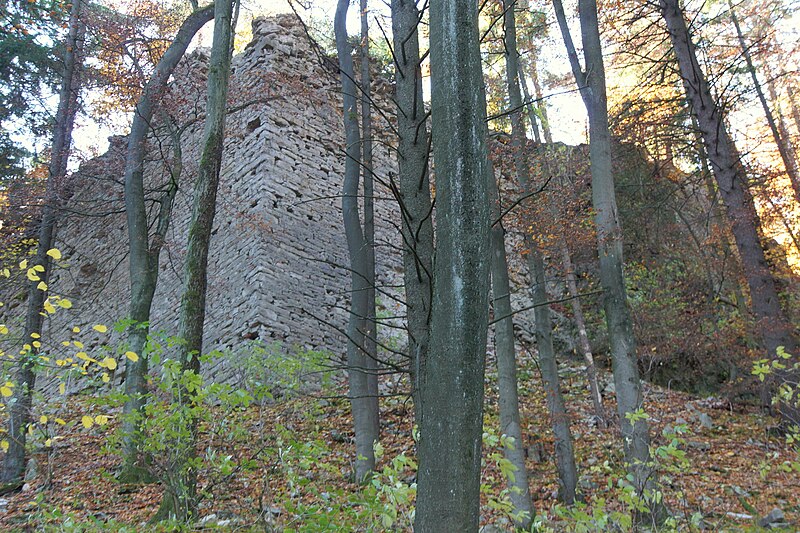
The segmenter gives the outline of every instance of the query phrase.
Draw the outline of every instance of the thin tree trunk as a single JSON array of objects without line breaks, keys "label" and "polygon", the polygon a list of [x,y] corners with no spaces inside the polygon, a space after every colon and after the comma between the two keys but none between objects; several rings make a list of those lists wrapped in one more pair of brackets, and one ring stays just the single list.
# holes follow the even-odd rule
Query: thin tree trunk
[{"label": "thin tree trunk", "polygon": [[649,516],[643,514],[637,515],[637,521],[659,524],[666,518],[666,510],[661,499],[649,449],[650,444],[649,425],[645,417],[640,416],[643,400],[632,321],[628,305],[623,271],[622,234],[618,216],[612,171],[611,140],[608,118],[604,68],[595,0],[579,0],[579,12],[585,64],[585,72],[581,67],[567,24],[563,7],[560,0],[553,2],[573,73],[589,116],[592,193],[597,235],[601,282],[604,292],[604,304],[610,344],[618,410],[626,467],[631,475],[634,488],[650,510]]},{"label": "thin tree trunk", "polygon": [[65,43],[64,62],[58,108],[56,113],[47,182],[38,235],[37,250],[33,265],[43,266],[44,271],[38,273],[39,280],[29,282],[26,316],[23,341],[29,348],[26,355],[21,356],[14,380],[14,394],[10,404],[7,435],[8,447],[2,467],[1,483],[19,483],[25,471],[26,437],[31,418],[32,398],[36,379],[35,368],[39,350],[34,342],[37,337],[41,338],[46,291],[39,288],[40,281],[47,284],[51,270],[51,259],[47,252],[53,247],[59,212],[60,190],[65,180],[72,139],[72,132],[78,105],[78,98],[81,87],[82,58],[85,28],[81,18],[82,1],[75,0],[72,6],[68,32]]},{"label": "thin tree trunk", "polygon": [[374,410],[375,398],[370,398],[369,373],[365,343],[369,310],[369,291],[375,287],[370,282],[368,271],[369,263],[366,240],[362,230],[358,199],[361,156],[361,137],[359,129],[355,75],[351,47],[347,39],[346,18],[349,5],[349,0],[338,0],[334,22],[343,93],[343,110],[346,141],[346,156],[342,203],[344,227],[350,260],[351,280],[351,303],[347,331],[348,336],[347,359],[349,378],[349,392],[354,424],[356,447],[355,478],[358,483],[366,480],[375,466],[374,445],[379,436],[379,422],[377,414]]},{"label": "thin tree trunk", "polygon": [[541,252],[535,248],[531,248],[530,256],[533,302],[536,306],[534,310],[537,326],[536,330],[537,346],[539,353],[539,365],[544,383],[554,436],[557,468],[559,475],[559,495],[564,502],[570,505],[575,502],[578,477],[575,462],[572,438],[569,420],[561,390],[557,364],[553,347],[552,334],[552,327],[538,327],[539,323],[552,324],[549,305],[544,304],[548,301],[546,290],[545,266]]},{"label": "thin tree trunk", "polygon": [[398,152],[398,185],[394,191],[399,201],[402,220],[404,279],[406,300],[410,373],[416,419],[419,423],[419,378],[423,374],[428,351],[431,312],[433,261],[433,247],[432,206],[429,177],[429,136],[427,131],[422,88],[421,65],[418,34],[419,14],[414,0],[393,0],[391,5],[396,74],[395,79],[397,114],[397,129],[399,133]]},{"label": "thin tree trunk", "polygon": [[[544,265],[540,250],[529,234],[525,232],[525,245],[530,273],[535,318],[535,325],[540,364],[547,396],[556,443],[556,460],[561,488],[560,494],[564,502],[570,505],[575,502],[577,475],[568,418],[561,393],[557,366],[552,341],[552,321],[544,284]],[[529,190],[531,185],[526,154],[527,141],[522,113],[522,102],[519,83],[519,59],[516,38],[516,29],[514,5],[515,0],[504,0],[504,21],[507,83],[511,113],[512,137],[516,175],[523,189]],[[537,278],[538,268],[542,268],[540,284]],[[518,410],[517,404],[514,409]]]},{"label": "thin tree trunk", "polygon": [[[194,186],[194,199],[187,243],[187,250],[184,268],[184,281],[179,320],[179,336],[185,343],[180,349],[179,356],[182,372],[200,374],[200,358],[203,348],[203,330],[206,303],[208,254],[216,208],[216,201],[223,155],[225,124],[232,46],[234,0],[216,0],[214,8],[214,32],[208,70],[206,115],[198,173]],[[190,427],[191,436],[188,441],[177,443],[184,446],[172,473],[176,479],[167,486],[157,516],[163,517],[173,515],[180,521],[190,520],[197,515],[197,473],[191,463],[196,456],[196,423],[191,419]],[[174,400],[186,403],[192,402],[190,391],[181,391],[180,397]]]},{"label": "thin tree trunk", "polygon": [[[749,193],[745,174],[719,108],[713,98],[696,56],[695,49],[682,11],[677,0],[659,0],[661,13],[666,23],[677,59],[687,97],[697,120],[722,200],[725,205],[728,217],[750,291],[752,310],[757,322],[768,356],[774,357],[779,346],[783,346],[787,352],[796,356],[798,347],[793,327],[781,308],[774,279],[770,271],[759,239],[757,227],[757,215],[752,198]],[[781,409],[786,422],[798,423],[797,410],[781,403]],[[777,376],[783,378],[789,377],[782,373]]]},{"label": "thin tree trunk", "polygon": [[532,502],[525,460],[524,445],[519,408],[515,340],[507,258],[505,246],[505,231],[501,218],[502,210],[497,181],[491,167],[487,173],[490,208],[490,219],[498,221],[491,227],[491,247],[492,257],[491,266],[492,300],[495,317],[504,317],[494,324],[495,342],[495,353],[497,364],[499,402],[500,432],[513,439],[512,443],[504,448],[504,456],[513,466],[515,470],[508,477],[509,495],[516,516],[515,525],[521,529],[529,531],[535,512]]},{"label": "thin tree trunk", "polygon": [[486,106],[479,44],[477,3],[458,0],[432,0],[430,4],[431,98],[432,127],[437,198],[437,240],[430,350],[420,385],[421,407],[418,484],[415,532],[443,531],[476,532],[479,524],[479,511],[485,357],[487,336],[490,249],[487,177],[488,172]]},{"label": "thin tree trunk", "polygon": [[372,416],[370,421],[375,425],[370,429],[376,441],[380,432],[378,373],[376,298],[376,274],[374,208],[373,145],[372,136],[371,95],[371,83],[369,45],[368,0],[360,0],[361,38],[361,91],[362,167],[364,199],[364,236],[367,260],[367,306],[365,340],[365,368],[367,373],[368,409]]},{"label": "thin tree trunk", "polygon": [[146,473],[141,467],[137,443],[138,423],[137,416],[144,404],[145,380],[148,364],[147,355],[144,350],[148,335],[151,308],[157,282],[159,257],[170,216],[177,183],[174,179],[169,191],[161,200],[158,227],[155,237],[151,240],[149,234],[149,222],[146,209],[144,186],[144,159],[146,151],[146,142],[154,112],[165,90],[170,76],[184,55],[191,41],[200,28],[214,18],[214,6],[210,5],[189,15],[179,29],[173,41],[159,61],[151,78],[146,85],[134,112],[128,144],[125,168],[125,199],[129,241],[129,263],[131,287],[130,318],[134,323],[128,330],[128,349],[138,355],[137,361],[126,359],[125,378],[125,394],[127,398],[123,408],[123,468],[119,477],[120,481],[131,482],[140,480]]},{"label": "thin tree trunk", "polygon": [[735,12],[732,0],[728,0],[730,16],[735,28],[744,59],[746,63],[747,70],[751,77],[757,95],[762,107],[774,140],[777,146],[788,176],[791,182],[796,203],[800,207],[800,175],[794,157],[780,133],[772,111],[766,99],[762,86],[760,82],[748,47]]}]

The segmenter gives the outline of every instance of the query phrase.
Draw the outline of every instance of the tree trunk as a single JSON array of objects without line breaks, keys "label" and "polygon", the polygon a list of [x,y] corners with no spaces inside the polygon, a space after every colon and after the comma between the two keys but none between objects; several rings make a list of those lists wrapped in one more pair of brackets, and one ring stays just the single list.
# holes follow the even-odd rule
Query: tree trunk
[{"label": "tree trunk", "polygon": [[728,0],[729,11],[746,64],[747,70],[751,77],[757,95],[760,102],[774,140],[777,146],[793,189],[796,203],[800,207],[800,176],[794,156],[786,143],[787,139],[783,138],[778,129],[774,115],[766,99],[762,86],[760,82],[748,47],[735,12],[732,0]]},{"label": "tree trunk", "polygon": [[374,206],[373,145],[372,134],[371,95],[371,83],[369,45],[368,0],[360,0],[361,38],[360,54],[361,58],[361,103],[362,159],[361,166],[363,178],[364,206],[364,234],[366,259],[367,295],[367,308],[364,340],[365,366],[367,377],[367,407],[372,416],[370,431],[374,440],[378,440],[380,431],[378,373],[376,298],[376,276]]},{"label": "tree trunk", "polygon": [[38,235],[37,251],[33,264],[42,266],[45,270],[38,273],[39,280],[29,282],[23,343],[30,349],[20,358],[14,381],[14,394],[10,404],[7,437],[9,446],[4,459],[0,481],[4,483],[19,482],[25,474],[26,437],[31,418],[32,399],[36,378],[35,369],[39,350],[33,343],[34,337],[41,336],[46,292],[38,287],[40,282],[47,284],[51,270],[51,258],[46,254],[53,246],[59,213],[60,190],[65,180],[72,139],[72,132],[78,104],[78,96],[81,89],[81,74],[85,27],[81,19],[82,1],[75,0],[71,9],[69,27],[65,45],[62,84],[59,94],[59,102],[55,119],[48,176]]},{"label": "tree trunk", "polygon": [[575,462],[569,419],[561,392],[557,366],[552,339],[552,327],[539,327],[539,324],[552,324],[546,289],[545,265],[541,253],[537,248],[531,248],[529,265],[531,265],[532,290],[536,325],[537,348],[539,353],[539,363],[547,398],[547,403],[554,435],[556,462],[559,478],[559,497],[570,506],[575,502],[578,477]]},{"label": "tree trunk", "polygon": [[346,18],[349,5],[349,0],[338,0],[334,23],[342,84],[344,125],[346,140],[346,154],[342,204],[344,227],[350,260],[351,280],[351,305],[347,329],[348,342],[347,359],[349,378],[349,392],[354,424],[356,447],[355,476],[356,482],[363,482],[375,467],[375,460],[373,446],[379,435],[379,419],[375,409],[375,399],[370,397],[368,357],[365,344],[369,310],[369,291],[375,286],[370,284],[367,245],[362,229],[358,198],[361,155],[361,136],[359,130],[355,76],[351,47],[347,39]]},{"label": "tree trunk", "polygon": [[[206,116],[198,173],[194,186],[194,199],[187,243],[187,250],[184,268],[184,283],[180,309],[179,326],[179,338],[186,343],[180,347],[179,360],[183,373],[199,374],[203,342],[203,330],[207,289],[207,275],[208,255],[216,207],[216,201],[223,155],[225,122],[232,47],[233,5],[236,0],[216,0],[214,7],[214,32],[208,70]],[[197,496],[196,492],[197,472],[190,464],[196,456],[196,426],[193,419],[190,423],[191,439],[178,444],[187,446],[173,470],[175,481],[167,486],[157,516],[174,515],[180,522],[189,520],[197,515]],[[173,401],[192,402],[190,391],[182,391],[180,397]]]},{"label": "tree trunk", "polygon": [[[774,357],[780,345],[789,353],[797,356],[797,342],[794,329],[781,308],[774,279],[770,271],[758,235],[756,209],[747,187],[747,179],[731,138],[726,128],[723,115],[713,98],[696,56],[695,49],[681,9],[677,0],[659,0],[661,13],[666,23],[677,59],[686,94],[697,120],[722,200],[725,206],[750,293],[752,310],[762,337],[768,357]],[[797,411],[782,403],[781,409],[786,422],[798,423]],[[778,378],[788,377],[779,373]]]},{"label": "tree trunk", "polygon": [[428,351],[431,310],[434,242],[433,242],[432,207],[429,176],[429,137],[426,126],[426,113],[424,107],[418,32],[419,14],[414,0],[392,0],[391,8],[396,70],[395,83],[397,111],[398,149],[398,186],[392,186],[400,204],[403,245],[404,280],[407,315],[409,361],[412,393],[414,399],[415,417],[419,423],[419,379],[423,372]]},{"label": "tree trunk", "polygon": [[[136,418],[144,404],[145,384],[148,362],[144,348],[148,336],[151,307],[157,283],[159,256],[168,225],[177,184],[174,176],[169,191],[161,200],[158,227],[155,237],[151,240],[149,234],[149,223],[145,202],[143,163],[146,151],[146,142],[154,112],[165,90],[170,76],[184,55],[192,39],[199,29],[214,17],[214,5],[190,14],[179,29],[173,41],[159,61],[151,78],[146,85],[135,110],[129,136],[125,168],[125,199],[129,241],[129,263],[131,287],[130,318],[133,322],[128,331],[128,349],[139,356],[137,362],[126,359],[125,378],[125,394],[127,398],[123,408],[123,468],[119,477],[120,481],[131,482],[140,480],[146,474],[141,467],[137,444],[138,422]],[[176,136],[174,142],[180,143]]]},{"label": "tree trunk", "polygon": [[491,220],[496,222],[491,228],[491,277],[494,315],[501,318],[494,323],[495,343],[495,353],[497,364],[499,402],[500,432],[513,439],[513,444],[504,447],[504,456],[516,469],[508,476],[509,496],[517,518],[515,522],[516,527],[529,531],[535,512],[532,502],[525,460],[524,445],[519,408],[515,340],[507,258],[505,246],[505,229],[500,218],[502,211],[497,181],[491,167],[487,173]]},{"label": "tree trunk", "polygon": [[640,523],[650,521],[659,525],[666,517],[666,510],[661,499],[649,449],[650,441],[648,418],[640,416],[643,401],[632,321],[628,305],[623,270],[622,233],[618,217],[612,170],[611,141],[608,118],[604,68],[595,0],[579,0],[579,12],[585,64],[585,72],[581,67],[567,24],[561,0],[553,2],[573,73],[589,117],[592,195],[597,235],[601,282],[604,292],[604,305],[610,345],[618,411],[626,465],[636,492],[644,501],[651,512],[636,517]]},{"label": "tree trunk", "polygon": [[[538,353],[551,416],[551,421],[556,440],[556,459],[562,498],[569,505],[574,503],[576,491],[577,475],[568,418],[560,389],[558,373],[552,341],[552,322],[544,284],[544,266],[541,254],[531,236],[525,231],[525,246],[530,274],[533,302],[537,306],[534,311]],[[515,0],[504,0],[504,21],[507,82],[512,130],[512,141],[516,174],[522,188],[529,191],[531,185],[526,154],[527,146],[527,138],[522,113],[523,107],[519,83],[519,59],[516,38],[516,29],[514,5]],[[538,268],[542,268],[541,285],[536,277]],[[518,404],[514,408],[518,410]]]},{"label": "tree trunk", "polygon": [[458,0],[432,0],[430,5],[431,107],[437,202],[437,245],[429,355],[421,381],[421,407],[418,485],[415,530],[419,532],[442,531],[476,532],[479,524],[479,511],[484,373],[488,320],[489,267],[489,205],[487,193],[487,174],[488,170],[486,108],[478,32],[477,3]]}]

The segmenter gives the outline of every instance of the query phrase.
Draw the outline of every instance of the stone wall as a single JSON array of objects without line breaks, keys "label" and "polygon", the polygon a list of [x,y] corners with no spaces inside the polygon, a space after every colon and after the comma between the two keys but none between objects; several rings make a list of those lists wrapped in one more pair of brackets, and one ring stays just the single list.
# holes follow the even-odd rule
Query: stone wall
[{"label": "stone wall", "polygon": [[[315,52],[301,27],[291,15],[253,21],[253,41],[233,61],[230,104],[216,220],[210,248],[205,349],[237,347],[245,338],[309,349],[328,349],[341,357],[345,348],[344,336],[338,331],[345,327],[349,280],[347,250],[343,232],[340,193],[343,176],[344,138],[337,71]],[[75,305],[70,311],[58,313],[50,322],[53,339],[62,340],[58,333],[77,325],[96,337],[90,342],[99,343],[102,337],[91,332],[91,324],[109,324],[126,316],[130,290],[127,255],[127,230],[124,213],[122,171],[126,146],[125,138],[114,138],[107,153],[84,164],[71,180],[67,217],[58,230],[58,246],[64,254],[64,266],[54,274],[50,290],[72,299]],[[165,108],[185,130],[181,142],[184,166],[172,221],[162,253],[159,281],[152,316],[152,328],[176,334],[185,241],[192,202],[192,179],[196,171],[203,126],[206,53],[196,51],[178,68]],[[376,184],[376,229],[379,286],[398,287],[402,278],[395,205],[386,188]],[[162,132],[151,140],[146,175],[150,188],[157,189],[166,183],[172,150],[170,138]],[[396,165],[386,144],[375,143],[375,167],[377,175],[386,180]],[[376,98],[390,111],[390,86],[381,79],[375,85]],[[390,297],[382,298],[384,304],[397,307]],[[213,368],[209,371],[218,375],[225,369]]]}]

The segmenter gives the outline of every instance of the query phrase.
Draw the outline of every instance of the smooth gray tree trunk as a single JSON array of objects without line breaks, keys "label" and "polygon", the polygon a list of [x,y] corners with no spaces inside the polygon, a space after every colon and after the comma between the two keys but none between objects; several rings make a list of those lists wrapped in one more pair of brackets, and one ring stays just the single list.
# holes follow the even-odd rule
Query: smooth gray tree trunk
[{"label": "smooth gray tree trunk", "polygon": [[[560,388],[558,372],[552,340],[552,321],[544,281],[544,266],[542,254],[530,233],[526,231],[524,236],[533,298],[538,355],[556,443],[556,461],[559,474],[560,494],[564,502],[570,505],[574,503],[576,494],[577,474],[568,417]],[[519,58],[516,39],[516,29],[514,5],[515,0],[504,0],[504,20],[507,82],[512,130],[512,142],[517,179],[524,190],[531,190],[530,175],[526,154],[527,146],[527,138],[522,114],[523,108],[519,82]],[[538,278],[538,269],[541,269],[541,282]],[[518,404],[512,408],[518,409]]]},{"label": "smooth gray tree trunk", "polygon": [[419,378],[423,374],[428,351],[431,311],[434,243],[433,239],[432,208],[429,175],[429,137],[426,125],[427,116],[424,108],[418,30],[419,14],[414,0],[391,0],[392,24],[396,74],[395,79],[395,98],[397,107],[398,155],[398,181],[394,192],[400,204],[403,247],[404,281],[407,315],[409,366],[416,421],[419,422]]},{"label": "smooth gray tree trunk", "polygon": [[496,221],[491,228],[491,275],[493,308],[495,316],[501,318],[494,323],[495,347],[499,401],[500,433],[514,439],[512,443],[504,447],[504,456],[516,469],[508,478],[509,497],[518,518],[514,523],[519,529],[528,530],[535,514],[535,509],[532,502],[526,464],[519,406],[515,339],[507,257],[505,245],[505,231],[501,217],[503,212],[498,189],[497,179],[491,167],[488,174],[488,185],[491,221]]},{"label": "smooth gray tree trunk", "polygon": [[138,423],[136,417],[144,404],[145,384],[148,362],[144,348],[147,341],[152,303],[157,283],[159,256],[168,226],[177,184],[174,179],[167,192],[160,200],[156,234],[151,239],[149,231],[150,221],[147,216],[144,181],[144,160],[146,152],[146,142],[155,110],[166,88],[170,76],[184,55],[195,34],[214,17],[214,6],[210,5],[194,12],[185,19],[172,42],[157,64],[151,77],[145,86],[135,110],[129,135],[125,167],[125,200],[129,242],[129,268],[131,287],[130,318],[134,323],[128,330],[128,349],[139,356],[137,361],[126,360],[124,392],[127,398],[123,408],[123,466],[119,479],[124,482],[138,481],[145,476],[140,460],[137,444]]},{"label": "smooth gray tree trunk", "polygon": [[[747,179],[733,142],[727,130],[721,110],[714,99],[697,58],[695,48],[681,8],[677,0],[660,0],[659,4],[662,15],[666,23],[677,59],[686,94],[696,118],[722,201],[725,207],[750,293],[751,307],[768,357],[774,357],[780,345],[796,357],[798,345],[793,326],[787,319],[780,303],[775,282],[759,239],[757,213],[748,188]],[[781,411],[786,423],[800,423],[797,409],[781,403]],[[790,377],[779,373],[779,379],[786,379]]]},{"label": "smooth gray tree trunk", "polygon": [[367,298],[366,328],[364,337],[365,365],[367,376],[367,392],[368,410],[373,415],[372,420],[374,425],[371,430],[376,441],[379,436],[379,401],[377,336],[378,334],[376,310],[376,262],[374,209],[375,195],[374,191],[371,87],[369,45],[368,0],[360,0],[361,41],[360,45],[361,77],[361,110],[362,156],[361,166],[363,179],[364,205],[364,221],[363,226],[367,260],[366,274],[368,287]]},{"label": "smooth gray tree trunk", "polygon": [[666,517],[666,509],[660,496],[656,474],[650,454],[650,438],[647,417],[642,415],[643,398],[632,321],[628,305],[623,268],[622,233],[618,215],[612,170],[611,139],[608,117],[604,67],[595,0],[579,0],[579,13],[585,66],[582,70],[567,24],[561,0],[552,0],[573,73],[589,117],[592,194],[597,236],[601,283],[604,293],[603,300],[610,345],[618,412],[626,466],[637,494],[643,498],[650,512],[636,516],[638,522],[660,524]]},{"label": "smooth gray tree trunk", "polygon": [[480,482],[485,361],[488,321],[489,270],[490,258],[486,106],[479,44],[477,2],[458,0],[432,0],[430,6],[431,85],[431,109],[437,204],[436,253],[430,347],[424,373],[420,376],[421,416],[420,425],[418,487],[415,526],[416,532],[477,532],[479,524]]},{"label": "smooth gray tree trunk", "polygon": [[[232,47],[233,22],[233,6],[236,0],[216,0],[214,7],[214,32],[208,69],[206,114],[197,177],[194,184],[193,207],[188,234],[179,322],[179,338],[185,343],[180,347],[179,360],[183,372],[200,373],[200,358],[203,348],[203,330],[206,303],[208,254],[216,209],[216,200],[222,163]],[[173,516],[180,521],[187,521],[197,516],[197,471],[188,464],[196,457],[196,424],[190,420],[191,439],[178,443],[184,446],[173,472],[174,481],[166,486],[157,518]],[[175,401],[192,402],[190,391],[184,391]]]},{"label": "smooth gray tree trunk", "polygon": [[75,0],[70,11],[70,19],[64,49],[62,80],[54,126],[48,175],[38,232],[37,253],[30,266],[41,265],[45,270],[38,273],[40,281],[31,281],[28,286],[25,324],[23,340],[30,348],[27,354],[20,357],[14,380],[14,392],[10,405],[6,438],[9,444],[3,463],[0,481],[5,484],[21,483],[25,469],[27,429],[31,421],[32,398],[36,380],[35,367],[40,350],[31,344],[36,334],[41,337],[46,291],[37,288],[40,282],[47,284],[51,270],[51,258],[46,254],[53,246],[59,214],[60,190],[64,183],[71,146],[73,129],[81,86],[85,26],[81,18],[82,0]]},{"label": "smooth gray tree trunk", "polygon": [[334,23],[342,86],[344,126],[346,139],[346,155],[342,202],[344,228],[350,260],[351,282],[351,298],[347,332],[347,362],[349,378],[349,393],[353,418],[356,448],[355,475],[356,482],[364,482],[375,467],[374,444],[379,437],[379,423],[378,414],[374,409],[376,404],[370,393],[368,358],[365,345],[369,310],[369,295],[375,284],[370,284],[369,269],[368,247],[362,228],[358,197],[361,167],[361,137],[359,129],[357,91],[351,45],[348,41],[346,22],[349,0],[338,0]]}]

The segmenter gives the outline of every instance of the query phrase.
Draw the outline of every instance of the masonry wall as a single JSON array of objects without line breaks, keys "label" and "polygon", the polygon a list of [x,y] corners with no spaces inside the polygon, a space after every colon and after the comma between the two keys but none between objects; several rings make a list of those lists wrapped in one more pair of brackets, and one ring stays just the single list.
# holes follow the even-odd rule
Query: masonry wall
[{"label": "masonry wall", "polygon": [[[253,21],[254,40],[234,59],[220,191],[209,259],[209,288],[205,331],[206,349],[235,348],[246,338],[279,343],[288,348],[327,349],[341,357],[345,348],[344,335],[349,283],[347,250],[342,225],[341,200],[344,154],[341,102],[336,71],[314,52],[300,25],[289,15]],[[84,164],[71,180],[67,219],[58,230],[58,245],[68,266],[55,272],[50,290],[73,299],[74,309],[57,314],[50,325],[54,340],[64,338],[57,333],[78,325],[99,344],[100,336],[91,332],[91,324],[109,324],[126,316],[130,290],[127,255],[127,230],[124,213],[122,173],[126,143],[124,138],[114,138],[108,153]],[[152,316],[152,328],[176,334],[185,243],[192,202],[192,180],[196,170],[203,127],[205,54],[193,53],[178,70],[164,109],[184,130],[181,143],[184,166],[169,232],[162,253],[159,281]],[[376,239],[378,243],[378,285],[398,287],[402,278],[399,236],[395,228],[396,208],[386,188],[376,184]],[[150,143],[146,174],[153,198],[167,179],[173,144],[163,128]],[[386,180],[396,167],[387,145],[375,143],[375,167],[378,177]],[[390,87],[384,81],[375,84],[376,98],[388,107]],[[392,309],[387,314],[398,315],[397,304],[386,295],[381,301]],[[208,370],[218,375],[226,371],[220,366]]]}]

